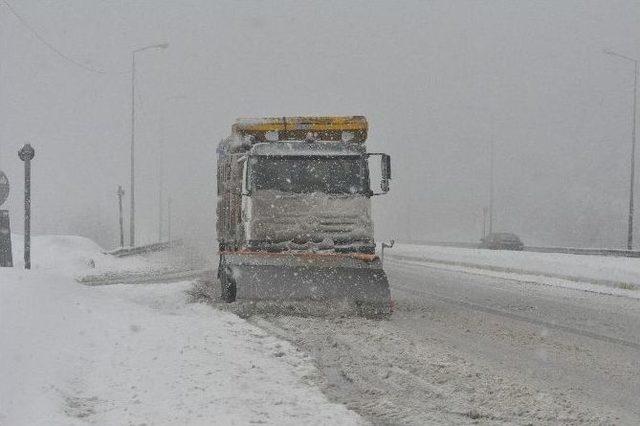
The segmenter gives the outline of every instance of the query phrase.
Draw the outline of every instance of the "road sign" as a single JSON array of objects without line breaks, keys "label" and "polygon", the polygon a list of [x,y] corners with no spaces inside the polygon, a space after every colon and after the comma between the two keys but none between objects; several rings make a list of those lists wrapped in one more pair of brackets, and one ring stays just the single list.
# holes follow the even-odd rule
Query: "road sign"
[{"label": "road sign", "polygon": [[29,161],[33,159],[35,154],[35,152],[33,148],[30,144],[25,144],[19,151],[18,153],[19,157],[22,161]]},{"label": "road sign", "polygon": [[1,205],[5,202],[8,197],[10,189],[10,187],[8,179],[4,172],[0,171],[0,205]]}]

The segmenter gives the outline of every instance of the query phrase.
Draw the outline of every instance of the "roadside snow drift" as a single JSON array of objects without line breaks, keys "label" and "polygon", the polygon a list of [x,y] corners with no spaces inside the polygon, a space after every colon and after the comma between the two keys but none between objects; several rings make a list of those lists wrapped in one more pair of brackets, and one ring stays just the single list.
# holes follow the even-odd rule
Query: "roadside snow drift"
[{"label": "roadside snow drift", "polygon": [[120,285],[90,287],[75,283],[73,276],[93,271],[91,263],[114,266],[119,262],[102,254],[99,247],[84,238],[48,236],[33,238],[33,271],[17,268],[0,268],[0,425],[123,424],[243,424],[255,422],[274,424],[357,424],[363,421],[343,406],[330,403],[313,383],[317,371],[309,360],[290,345],[271,336],[231,314],[218,311],[206,305],[187,304],[185,292],[191,283]]}]

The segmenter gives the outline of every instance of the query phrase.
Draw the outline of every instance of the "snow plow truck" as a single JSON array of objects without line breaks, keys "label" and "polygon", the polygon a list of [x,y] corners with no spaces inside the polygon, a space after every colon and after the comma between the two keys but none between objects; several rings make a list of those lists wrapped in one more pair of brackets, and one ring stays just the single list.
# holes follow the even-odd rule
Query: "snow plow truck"
[{"label": "snow plow truck", "polygon": [[[322,312],[345,311],[365,316],[387,316],[392,312],[389,285],[380,260],[376,255],[371,209],[371,196],[388,193],[391,176],[390,156],[382,153],[368,153],[365,146],[368,130],[367,120],[361,116],[341,117],[294,117],[239,119],[233,124],[231,135],[220,142],[217,151],[217,233],[219,248],[218,278],[224,302],[245,302],[273,307],[278,311]],[[372,191],[370,183],[369,165],[376,161],[371,157],[380,157],[380,190]]]}]

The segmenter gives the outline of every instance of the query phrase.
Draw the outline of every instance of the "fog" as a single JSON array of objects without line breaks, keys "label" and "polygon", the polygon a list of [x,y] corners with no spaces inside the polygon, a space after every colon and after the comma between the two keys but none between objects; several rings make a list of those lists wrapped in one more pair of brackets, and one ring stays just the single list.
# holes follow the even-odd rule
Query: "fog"
[{"label": "fog", "polygon": [[164,202],[172,195],[172,236],[197,236],[205,242],[215,239],[215,149],[237,116],[366,115],[370,124],[369,149],[392,154],[393,174],[390,194],[373,199],[377,239],[441,241],[477,241],[482,234],[483,208],[489,204],[489,144],[495,144],[495,200],[494,229],[517,232],[527,244],[622,247],[626,244],[633,92],[633,64],[602,53],[607,49],[640,58],[640,3],[636,1],[513,1],[319,2],[252,1],[238,2],[183,1],[8,1],[21,20],[0,0],[0,168],[8,174],[13,188],[7,203],[14,232],[22,230],[22,164],[16,155],[20,146],[29,141],[37,151],[33,164],[33,229],[34,233],[79,234],[93,238],[105,248],[118,245],[116,186],[123,185],[128,213],[131,91],[131,51],[150,44],[169,42],[169,49],[144,51],[137,55],[136,186],[138,242],[152,242],[158,239],[158,195],[159,159],[163,156],[166,168]]}]

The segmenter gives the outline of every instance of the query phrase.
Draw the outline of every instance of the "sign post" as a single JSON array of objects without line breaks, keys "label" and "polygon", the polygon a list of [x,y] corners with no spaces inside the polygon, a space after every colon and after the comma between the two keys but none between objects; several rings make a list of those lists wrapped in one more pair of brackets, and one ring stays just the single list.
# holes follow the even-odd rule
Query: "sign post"
[{"label": "sign post", "polygon": [[[12,257],[11,234],[9,216],[8,210],[0,210],[0,267],[13,267]],[[4,172],[0,171],[0,206],[5,202],[9,194],[10,188],[8,179]]]},{"label": "sign post", "polygon": [[30,163],[36,152],[30,144],[26,144],[19,150],[18,154],[19,158],[25,163],[25,186],[24,205],[25,211],[24,226],[25,230],[24,241],[24,264],[25,269],[31,269],[30,244],[30,230],[31,208],[31,167]]}]

